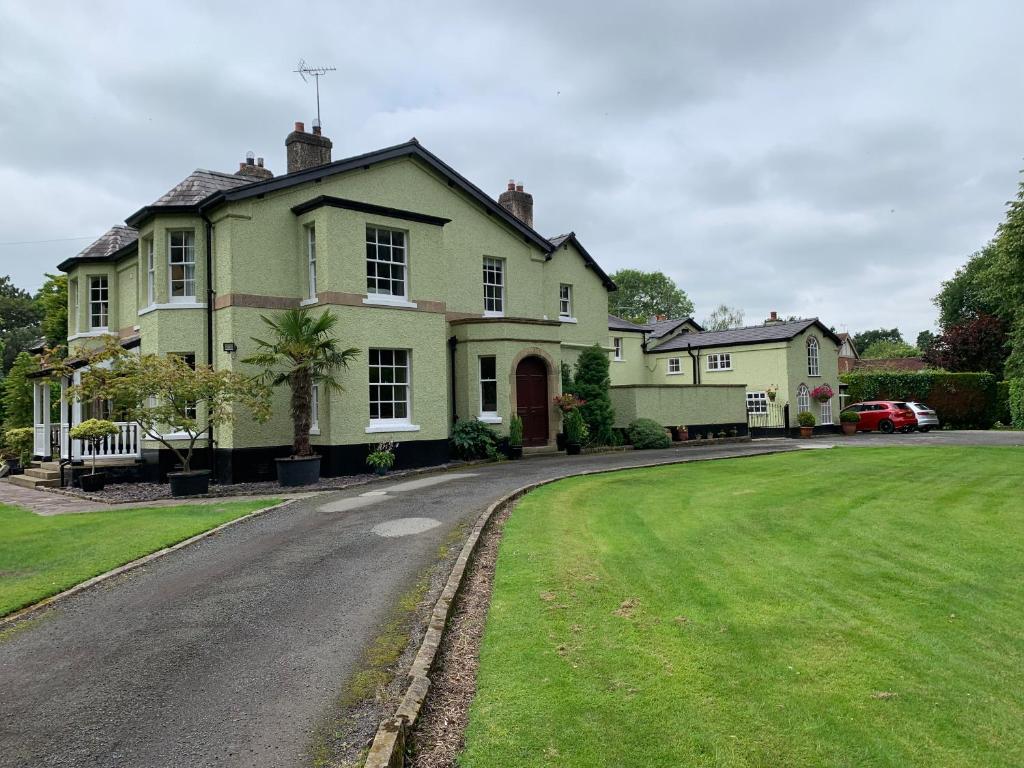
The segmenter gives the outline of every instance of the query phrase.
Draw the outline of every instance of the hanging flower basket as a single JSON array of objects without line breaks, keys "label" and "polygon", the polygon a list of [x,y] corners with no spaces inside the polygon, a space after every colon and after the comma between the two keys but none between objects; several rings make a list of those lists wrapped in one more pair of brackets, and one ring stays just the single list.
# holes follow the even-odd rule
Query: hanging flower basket
[{"label": "hanging flower basket", "polygon": [[828,384],[822,384],[811,391],[811,397],[821,403],[827,402],[834,397],[834,392]]}]

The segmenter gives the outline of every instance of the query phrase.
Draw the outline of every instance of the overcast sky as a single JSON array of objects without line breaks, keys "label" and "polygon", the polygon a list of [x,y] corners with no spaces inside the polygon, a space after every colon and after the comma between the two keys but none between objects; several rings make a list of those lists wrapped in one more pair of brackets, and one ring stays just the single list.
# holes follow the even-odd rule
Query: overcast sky
[{"label": "overcast sky", "polygon": [[[0,1],[0,271],[31,290],[62,260],[200,167],[232,172],[249,149],[283,173],[285,136],[295,121],[315,117],[314,90],[292,73],[298,59],[338,67],[320,85],[324,132],[333,139],[335,160],[415,137],[495,197],[514,176],[534,195],[536,227],[545,235],[573,230],[608,273],[624,267],[664,270],[691,296],[699,320],[721,302],[742,308],[753,323],[774,309],[785,315],[818,316],[841,331],[898,325],[910,341],[935,321],[931,297],[966,257],[990,238],[1016,188],[1024,161],[1024,63],[1019,44],[1024,2],[830,2],[823,1],[612,3],[593,2],[341,3],[37,3]],[[20,246],[13,242],[85,238]]]}]

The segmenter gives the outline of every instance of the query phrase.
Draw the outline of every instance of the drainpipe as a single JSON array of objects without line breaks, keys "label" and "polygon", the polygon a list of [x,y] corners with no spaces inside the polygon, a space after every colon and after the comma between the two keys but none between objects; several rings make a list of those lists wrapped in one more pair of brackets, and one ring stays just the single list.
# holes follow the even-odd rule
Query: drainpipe
[{"label": "drainpipe", "polygon": [[689,344],[687,344],[686,350],[692,360],[693,374],[693,380],[695,385],[701,384],[700,383],[699,354],[694,355]]},{"label": "drainpipe", "polygon": [[[212,257],[212,239],[213,225],[204,211],[201,216],[205,224],[206,275],[207,287],[206,318],[206,349],[207,363],[212,370],[214,366],[213,345],[213,318],[214,302],[216,294],[213,288]],[[215,470],[215,462],[214,449],[216,444],[213,425],[209,423],[209,405],[208,408],[208,438],[210,469],[211,473]]]},{"label": "drainpipe", "polygon": [[452,424],[455,424],[458,420],[456,404],[456,356],[457,339],[454,335],[448,338],[448,344],[450,356],[450,394],[452,405]]}]

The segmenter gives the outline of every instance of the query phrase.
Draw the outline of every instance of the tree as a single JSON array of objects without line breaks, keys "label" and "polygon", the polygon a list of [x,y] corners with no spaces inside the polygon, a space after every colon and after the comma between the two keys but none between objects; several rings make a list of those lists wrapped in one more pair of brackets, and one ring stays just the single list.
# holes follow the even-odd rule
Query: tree
[{"label": "tree", "polygon": [[8,428],[33,426],[34,418],[32,384],[27,375],[38,370],[38,362],[30,353],[22,351],[16,356],[15,360],[3,382],[3,400],[5,419],[4,424]]},{"label": "tree", "polygon": [[876,341],[887,341],[904,343],[904,340],[898,328],[887,329],[882,328],[878,329],[870,330],[854,334],[853,339],[856,348],[860,351],[863,357],[863,351]]},{"label": "tree", "polygon": [[683,290],[677,287],[673,280],[660,271],[648,272],[631,269],[623,269],[613,274],[611,278],[619,288],[609,295],[609,312],[620,317],[639,323],[646,323],[651,316],[664,315],[669,318],[678,319],[689,317],[694,309],[692,302]]},{"label": "tree", "polygon": [[702,323],[703,328],[707,331],[718,331],[742,327],[744,320],[744,314],[743,310],[736,308],[731,308],[724,304],[720,304]]},{"label": "tree", "polygon": [[923,355],[930,348],[937,338],[936,334],[929,330],[924,330],[919,333],[916,340],[916,346]]},{"label": "tree", "polygon": [[577,361],[573,385],[575,394],[586,403],[579,409],[588,429],[589,437],[598,444],[610,445],[615,443],[616,439],[613,427],[614,423],[614,412],[611,405],[609,394],[610,379],[608,354],[597,344],[582,351]]},{"label": "tree", "polygon": [[897,358],[906,358],[917,357],[921,354],[918,348],[905,343],[901,341],[879,340],[868,345],[867,348],[860,352],[860,357],[868,359]]},{"label": "tree", "polygon": [[998,378],[1002,376],[1006,354],[1007,335],[1005,322],[991,315],[984,314],[956,325],[950,326],[935,341],[924,356],[925,361],[930,365],[954,372],[990,372]]},{"label": "tree", "polygon": [[28,347],[40,334],[39,325],[40,313],[38,308],[28,292],[13,285],[9,276],[0,276],[0,344],[3,348],[2,373],[6,373],[11,368],[17,355]]},{"label": "tree", "polygon": [[264,369],[259,377],[261,382],[274,386],[286,384],[290,387],[290,412],[293,423],[293,456],[304,457],[314,455],[309,440],[311,420],[312,388],[313,384],[321,384],[326,391],[342,390],[335,376],[359,355],[359,350],[355,348],[341,349],[333,333],[339,319],[326,310],[318,317],[314,317],[305,307],[281,312],[275,318],[261,317],[273,332],[271,342],[253,338],[260,351],[242,362]]},{"label": "tree", "polygon": [[943,282],[940,292],[933,301],[939,310],[939,324],[942,329],[960,324],[981,314],[996,314],[997,309],[990,290],[991,275],[990,271],[997,258],[997,248],[994,240],[981,250],[972,255],[964,266],[958,269],[951,279]]},{"label": "tree", "polygon": [[[82,372],[80,384],[69,389],[70,396],[80,400],[111,400],[124,420],[136,423],[148,438],[159,442],[174,453],[186,473],[190,471],[195,444],[213,427],[228,423],[235,418],[234,404],[246,405],[258,422],[269,418],[269,391],[264,385],[236,372],[204,365],[193,366],[179,355],[135,354],[111,339],[87,360],[89,364]],[[183,449],[177,444],[185,440],[174,440],[163,437],[169,430],[186,435],[187,447]]]},{"label": "tree", "polygon": [[54,275],[46,273],[47,280],[35,297],[35,302],[42,319],[41,324],[42,333],[46,338],[47,347],[55,348],[62,347],[66,344],[68,332],[68,284],[67,275]]}]

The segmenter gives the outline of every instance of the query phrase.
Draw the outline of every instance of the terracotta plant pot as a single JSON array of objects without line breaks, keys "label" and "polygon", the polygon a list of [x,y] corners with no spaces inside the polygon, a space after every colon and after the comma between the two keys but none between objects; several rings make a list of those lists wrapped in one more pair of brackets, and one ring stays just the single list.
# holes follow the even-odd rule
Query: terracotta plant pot
[{"label": "terracotta plant pot", "polygon": [[676,433],[679,441],[685,441],[689,440],[689,434],[687,428],[677,428]]},{"label": "terracotta plant pot", "polygon": [[798,429],[800,429],[800,438],[808,438],[812,437],[813,433],[813,427],[806,427],[802,426]]},{"label": "terracotta plant pot", "polygon": [[842,422],[841,425],[842,430],[845,435],[850,436],[855,435],[857,431],[858,424],[855,422]]}]

